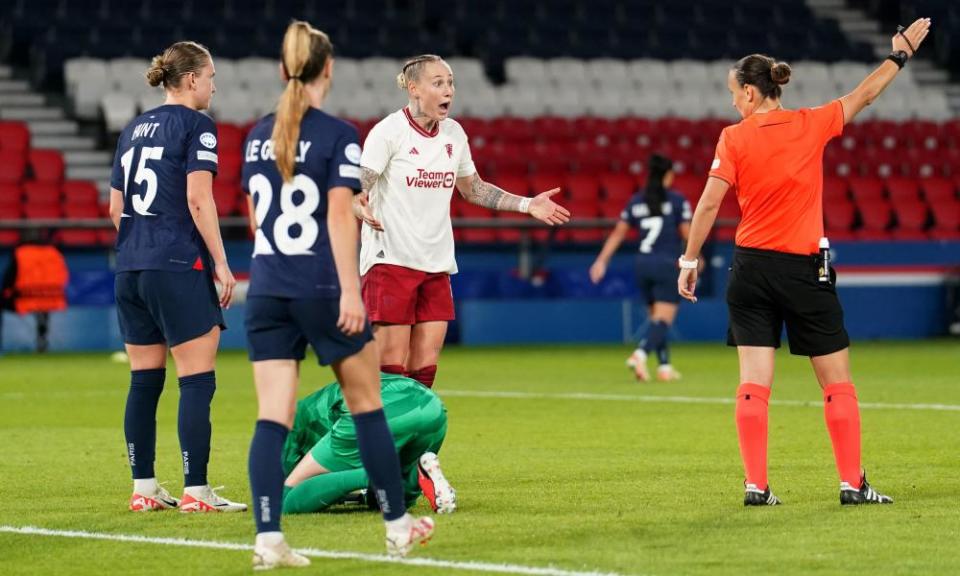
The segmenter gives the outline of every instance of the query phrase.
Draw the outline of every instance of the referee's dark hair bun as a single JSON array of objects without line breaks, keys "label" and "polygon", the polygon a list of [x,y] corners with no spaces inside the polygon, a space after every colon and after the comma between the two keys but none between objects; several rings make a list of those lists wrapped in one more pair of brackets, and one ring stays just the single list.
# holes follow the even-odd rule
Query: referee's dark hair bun
[{"label": "referee's dark hair bun", "polygon": [[790,80],[791,72],[792,72],[790,66],[784,62],[776,62],[771,68],[771,78],[776,84],[783,85],[787,84]]},{"label": "referee's dark hair bun", "polygon": [[779,99],[782,94],[781,86],[789,82],[791,71],[789,65],[783,62],[778,62],[768,56],[760,54],[753,54],[740,59],[734,66],[733,70],[738,84],[742,87],[748,85],[755,87],[765,97]]}]

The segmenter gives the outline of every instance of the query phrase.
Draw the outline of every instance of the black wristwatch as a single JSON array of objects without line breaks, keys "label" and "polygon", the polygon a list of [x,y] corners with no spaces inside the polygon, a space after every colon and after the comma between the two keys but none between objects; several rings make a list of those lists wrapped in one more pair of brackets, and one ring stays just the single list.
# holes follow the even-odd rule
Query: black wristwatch
[{"label": "black wristwatch", "polygon": [[891,61],[898,65],[899,69],[903,69],[907,62],[909,58],[908,54],[902,50],[896,50],[891,53],[886,59]]}]

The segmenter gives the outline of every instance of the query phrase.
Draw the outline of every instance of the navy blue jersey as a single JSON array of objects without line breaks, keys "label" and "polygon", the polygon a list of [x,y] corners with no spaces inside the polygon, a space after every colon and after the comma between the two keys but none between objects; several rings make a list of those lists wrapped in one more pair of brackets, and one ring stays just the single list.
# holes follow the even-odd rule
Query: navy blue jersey
[{"label": "navy blue jersey", "polygon": [[242,169],[242,187],[253,199],[257,226],[250,276],[249,295],[294,298],[339,297],[340,288],[329,240],[327,225],[328,190],[337,187],[346,187],[358,192],[360,188],[360,171],[359,164],[361,153],[357,131],[353,126],[317,109],[309,108],[301,123],[293,181],[284,184],[276,165],[271,136],[275,118],[272,114],[261,119],[249,133],[244,148],[244,161]]},{"label": "navy blue jersey", "polygon": [[176,271],[188,270],[200,260],[207,261],[207,250],[191,216],[187,201],[187,174],[200,170],[217,173],[217,131],[213,120],[199,112],[180,105],[164,105],[139,115],[122,132],[119,139],[111,179],[111,187],[124,193],[124,205],[117,241],[117,271],[159,270]]},{"label": "navy blue jersey", "polygon": [[672,190],[667,190],[666,199],[661,208],[662,214],[655,216],[651,214],[643,192],[634,195],[621,213],[620,220],[638,228],[640,240],[639,253],[643,255],[666,257],[675,260],[683,251],[683,241],[679,232],[680,224],[690,221],[692,216],[690,204],[681,194]]}]

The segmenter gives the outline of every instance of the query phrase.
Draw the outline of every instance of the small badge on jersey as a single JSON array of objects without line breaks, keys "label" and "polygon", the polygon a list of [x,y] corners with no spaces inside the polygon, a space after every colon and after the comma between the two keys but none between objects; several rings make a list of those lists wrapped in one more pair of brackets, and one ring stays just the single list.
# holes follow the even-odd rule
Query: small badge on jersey
[{"label": "small badge on jersey", "polygon": [[712,163],[711,166],[711,170],[715,170],[719,168],[720,166],[720,160],[719,158],[715,158]]},{"label": "small badge on jersey", "polygon": [[341,178],[345,178],[360,179],[361,173],[360,167],[355,165],[349,164],[339,164],[339,174]]},{"label": "small badge on jersey", "polygon": [[453,146],[450,142],[445,145],[445,149],[448,156],[448,158],[452,158],[453,150]]},{"label": "small badge on jersey", "polygon": [[217,144],[217,138],[212,132],[206,132],[201,134],[199,138],[200,143],[205,147],[209,149],[215,148]]},{"label": "small badge on jersey", "polygon": [[346,146],[344,150],[344,154],[345,158],[354,164],[359,164],[361,159],[361,147],[356,143],[351,143]]},{"label": "small badge on jersey", "polygon": [[199,150],[197,153],[197,159],[203,161],[207,161],[215,163],[218,163],[218,155],[215,153],[207,151]]}]

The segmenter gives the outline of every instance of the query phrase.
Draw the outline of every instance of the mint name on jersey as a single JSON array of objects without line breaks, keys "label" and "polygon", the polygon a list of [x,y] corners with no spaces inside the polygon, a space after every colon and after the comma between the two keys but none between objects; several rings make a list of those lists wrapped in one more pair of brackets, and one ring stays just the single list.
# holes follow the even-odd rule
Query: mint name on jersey
[{"label": "mint name on jersey", "polygon": [[[246,150],[245,159],[246,162],[254,162],[258,160],[267,161],[276,161],[274,142],[270,139],[263,141],[255,139],[249,142]],[[309,150],[312,145],[312,141],[306,141],[302,140],[298,142],[298,151],[296,159],[296,163],[303,163]]]}]

